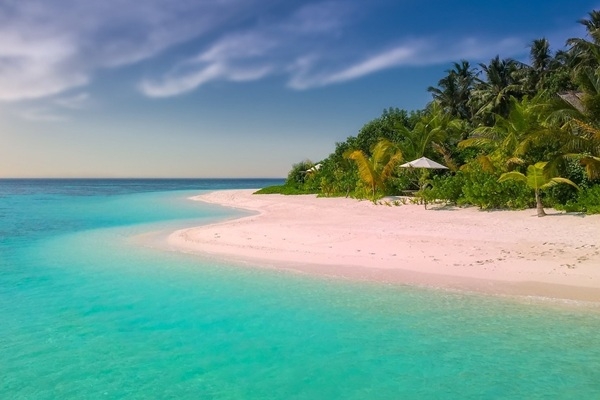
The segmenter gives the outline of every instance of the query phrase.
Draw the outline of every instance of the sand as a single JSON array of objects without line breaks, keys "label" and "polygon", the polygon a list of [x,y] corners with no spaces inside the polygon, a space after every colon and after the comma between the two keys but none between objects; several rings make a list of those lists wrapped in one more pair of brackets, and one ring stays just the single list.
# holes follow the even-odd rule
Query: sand
[{"label": "sand", "polygon": [[518,211],[482,211],[478,209],[437,206],[425,207],[411,204],[396,206],[376,205],[371,202],[344,198],[318,198],[314,196],[253,195],[253,190],[224,190],[196,196],[194,200],[254,211],[253,215],[209,225],[180,230],[168,237],[169,246],[176,250],[214,256],[231,261],[265,267],[272,267],[319,275],[404,284],[429,286],[505,295],[534,296],[600,302],[600,215],[590,216],[562,213],[547,209],[549,216],[538,218],[534,209]]}]

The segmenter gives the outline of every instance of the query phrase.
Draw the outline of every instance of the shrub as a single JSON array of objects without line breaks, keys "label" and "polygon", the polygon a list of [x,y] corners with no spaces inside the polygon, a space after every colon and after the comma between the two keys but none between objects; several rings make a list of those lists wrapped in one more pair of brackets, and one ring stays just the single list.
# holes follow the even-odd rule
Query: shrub
[{"label": "shrub", "polygon": [[589,188],[584,189],[578,192],[578,195],[576,199],[567,201],[566,205],[556,205],[556,209],[562,209],[569,212],[584,212],[588,214],[600,214],[600,185],[596,185]]},{"label": "shrub", "polygon": [[518,209],[525,208],[534,204],[533,194],[528,188],[515,182],[498,182],[499,175],[483,171],[479,168],[475,167],[468,171],[460,171],[453,175],[436,176],[430,181],[432,188],[420,192],[420,196],[428,201],[444,200],[461,205],[475,205],[483,209],[498,208],[513,208]]},{"label": "shrub", "polygon": [[290,187],[301,188],[304,184],[307,178],[306,171],[313,167],[314,163],[309,160],[304,160],[298,163],[293,164],[292,168],[289,172],[285,185]]},{"label": "shrub", "polygon": [[459,172],[458,174],[452,175],[435,176],[431,181],[432,188],[421,192],[421,196],[427,201],[441,200],[445,200],[453,203],[458,204],[463,196],[463,188],[465,179],[463,174]]},{"label": "shrub", "polygon": [[512,181],[498,182],[499,174],[490,173],[479,170],[470,172],[466,174],[463,189],[463,201],[468,204],[476,205],[483,209],[500,208],[514,208],[518,209],[528,207],[534,205],[534,200],[532,191],[524,185]]},{"label": "shrub", "polygon": [[[593,184],[589,179],[584,168],[578,159],[569,159],[565,161],[564,173],[562,170],[560,175],[574,182],[582,189],[589,188]],[[576,202],[578,197],[578,191],[567,185],[558,185],[547,190],[548,197],[547,204],[556,208],[565,205],[569,202]]]}]

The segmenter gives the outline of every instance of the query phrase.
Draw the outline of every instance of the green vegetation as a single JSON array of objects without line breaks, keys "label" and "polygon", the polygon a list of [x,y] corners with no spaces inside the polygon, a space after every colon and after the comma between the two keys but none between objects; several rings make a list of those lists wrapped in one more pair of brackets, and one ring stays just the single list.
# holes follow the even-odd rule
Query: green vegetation
[{"label": "green vegetation", "polygon": [[309,191],[305,190],[298,189],[287,185],[273,185],[275,186],[270,186],[260,189],[253,194],[275,194],[292,195],[307,194],[314,193]]},{"label": "green vegetation", "polygon": [[[546,38],[531,41],[529,63],[524,63],[496,56],[486,64],[473,65],[465,59],[455,63],[437,83],[427,89],[434,98],[424,109],[410,112],[396,108],[385,109],[381,116],[365,124],[356,135],[336,144],[333,153],[317,164],[305,161],[294,165],[284,185],[264,189],[259,193],[281,193],[285,194],[316,193],[322,196],[349,196],[376,200],[385,196],[413,192],[425,201],[441,200],[459,205],[474,205],[484,208],[521,208],[537,206],[539,215],[543,215],[542,202],[549,206],[570,211],[600,213],[600,11],[591,11],[587,18],[579,21],[587,31],[586,38],[572,38],[567,41],[566,49],[553,52]],[[425,156],[447,166],[450,170],[419,170],[399,167],[402,163]]]},{"label": "green vegetation", "polygon": [[534,165],[528,166],[526,175],[523,174],[517,171],[506,172],[501,175],[498,181],[499,182],[510,180],[519,181],[525,183],[530,189],[534,190],[537,212],[539,217],[546,215],[541,201],[540,192],[542,190],[548,189],[560,183],[568,184],[578,189],[580,188],[569,179],[560,177],[549,177],[545,170],[547,163],[545,162],[539,162]]}]

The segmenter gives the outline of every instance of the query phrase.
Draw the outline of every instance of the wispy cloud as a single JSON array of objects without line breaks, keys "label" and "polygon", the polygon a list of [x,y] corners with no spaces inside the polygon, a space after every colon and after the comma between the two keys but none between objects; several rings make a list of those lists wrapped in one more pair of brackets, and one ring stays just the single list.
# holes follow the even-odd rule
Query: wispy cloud
[{"label": "wispy cloud", "polygon": [[527,42],[517,38],[452,37],[452,39],[399,32],[395,37],[362,35],[357,27],[369,6],[357,0],[308,0],[298,7],[295,3],[283,5],[275,0],[148,0],[132,3],[121,0],[87,1],[71,0],[31,0],[0,2],[0,101],[19,101],[45,98],[56,106],[73,109],[80,108],[87,100],[87,94],[68,96],[63,95],[91,83],[95,74],[102,68],[117,68],[150,59],[156,59],[136,85],[143,94],[150,97],[168,97],[190,92],[212,81],[252,81],[274,76],[284,80],[291,89],[301,90],[346,82],[393,68],[445,63],[463,58],[481,62],[500,53],[505,57],[525,54]]},{"label": "wispy cloud", "polygon": [[257,25],[249,29],[227,33],[210,45],[206,49],[195,56],[178,63],[160,78],[146,79],[139,84],[140,91],[151,97],[168,97],[192,91],[202,85],[214,80],[239,81],[250,81],[260,79],[270,74],[281,74],[295,53],[315,46],[318,41],[326,40],[333,33],[341,29],[349,12],[348,6],[340,2],[328,1],[302,7],[281,20],[275,20],[270,23]]},{"label": "wispy cloud", "polygon": [[475,61],[484,61],[503,51],[509,54],[514,54],[516,49],[525,48],[524,41],[514,38],[509,38],[498,41],[484,41],[472,38],[468,38],[450,43],[434,38],[428,39],[408,39],[403,43],[340,67],[327,65],[321,68],[312,57],[300,57],[290,70],[292,74],[288,84],[292,89],[302,90],[350,81],[378,72],[393,68],[408,66],[421,66],[441,64],[462,59],[469,59]]},{"label": "wispy cloud", "polygon": [[245,13],[250,7],[255,7],[259,0],[209,0],[189,1],[147,0],[130,4],[121,0],[87,1],[69,0],[31,0],[0,2],[0,100],[15,101],[40,98],[57,94],[69,89],[87,84],[92,79],[94,72],[101,68],[123,66],[155,56],[171,46],[208,33]]},{"label": "wispy cloud", "polygon": [[270,76],[280,76],[287,80],[287,86],[296,90],[303,90],[350,81],[388,69],[406,66],[429,65],[445,63],[463,58],[480,61],[490,58],[501,52],[507,52],[502,56],[510,56],[526,48],[525,42],[516,38],[497,39],[453,38],[451,42],[447,39],[434,37],[407,37],[403,40],[390,40],[373,43],[367,40],[352,43],[352,23],[355,10],[350,2],[327,1],[308,5],[292,12],[286,17],[267,24],[259,24],[246,29],[227,33],[223,35],[194,56],[179,62],[161,76],[142,80],[138,88],[148,97],[168,97],[190,92],[212,81],[256,80]]}]

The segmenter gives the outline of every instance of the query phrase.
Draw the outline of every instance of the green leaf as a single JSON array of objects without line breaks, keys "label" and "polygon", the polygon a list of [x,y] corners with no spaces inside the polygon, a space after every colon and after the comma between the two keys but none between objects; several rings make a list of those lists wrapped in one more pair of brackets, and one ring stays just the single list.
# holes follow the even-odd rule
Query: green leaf
[{"label": "green leaf", "polygon": [[539,162],[534,165],[528,166],[527,171],[527,185],[531,188],[535,190],[539,189],[543,186],[548,183],[548,179],[546,177],[544,173],[544,168],[546,164],[545,162]]},{"label": "green leaf", "polygon": [[504,173],[503,173],[498,180],[498,182],[503,182],[508,180],[512,180],[519,181],[525,183],[527,183],[527,177],[523,174],[519,172],[515,171]]}]

